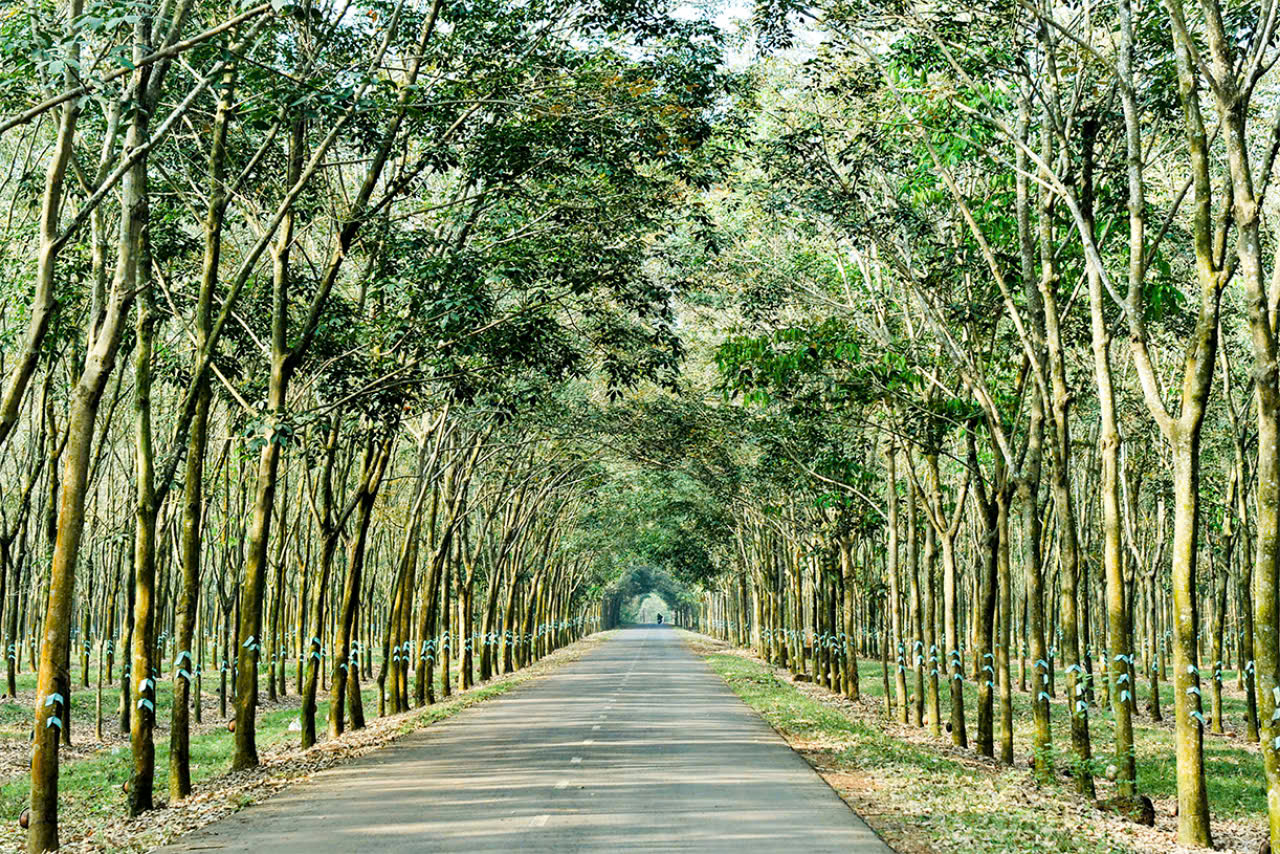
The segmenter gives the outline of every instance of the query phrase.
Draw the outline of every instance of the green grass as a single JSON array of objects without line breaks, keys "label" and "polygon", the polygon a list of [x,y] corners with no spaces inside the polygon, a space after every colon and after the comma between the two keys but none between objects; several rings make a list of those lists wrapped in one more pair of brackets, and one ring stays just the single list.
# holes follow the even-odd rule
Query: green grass
[{"label": "green grass", "polygon": [[[821,766],[875,783],[872,823],[891,841],[909,838],[939,849],[990,852],[1051,850],[1092,854],[1133,850],[1121,834],[1081,817],[1094,812],[1071,807],[1079,802],[1059,779],[1035,786],[1026,767],[993,770],[940,750],[926,739],[905,740],[872,723],[852,718],[777,678],[766,665],[734,654],[712,654],[707,659],[733,690],[789,740],[801,742]],[[1243,746],[1243,738],[1206,737],[1206,763],[1213,817],[1258,819],[1265,809],[1260,760]],[[1136,728],[1141,789],[1155,799],[1172,798],[1175,792],[1172,731],[1140,719]],[[1091,720],[1095,759],[1103,766],[1113,741],[1110,716],[1093,708]],[[1024,754],[1030,741],[1030,697],[1015,691],[1015,745]],[[860,663],[860,685],[864,696],[882,702],[885,688],[879,661]],[[1058,755],[1069,745],[1068,724],[1060,686],[1054,710],[1054,740]],[[966,709],[972,738],[976,717],[976,687],[966,682]],[[1244,701],[1232,697],[1224,707],[1229,720],[1242,721]],[[1171,714],[1171,690],[1163,684],[1166,714]],[[941,700],[944,718],[950,713],[945,689]]]},{"label": "green grass", "polygon": [[[126,735],[122,743],[118,734],[119,682],[103,688],[103,729],[109,743],[86,758],[64,759],[59,772],[59,806],[66,813],[88,818],[120,816],[127,802],[122,788],[133,766]],[[226,773],[231,764],[235,737],[222,726],[217,707],[217,675],[204,679],[204,725],[216,720],[220,726],[190,738],[192,783],[197,783]],[[0,743],[8,748],[29,743],[34,710],[20,696],[35,689],[35,673],[18,674],[19,701],[0,701]],[[287,729],[299,715],[292,670],[288,682],[290,706],[260,708],[257,718],[256,739],[259,748],[298,742],[300,735]],[[169,728],[173,694],[171,679],[157,679],[157,729],[155,733],[156,798],[166,801],[169,754]],[[444,718],[471,704],[508,691],[517,681],[490,683],[453,701],[442,701],[403,721],[398,730],[403,733]],[[94,746],[96,687],[82,687],[77,680],[71,697],[72,743]],[[21,772],[0,783],[0,818],[18,815],[29,800],[29,775]],[[376,683],[365,679],[362,697],[367,720],[376,719],[378,696]],[[320,689],[317,698],[317,726],[322,732],[329,708],[328,690]],[[233,686],[228,683],[228,713],[233,714]],[[260,700],[267,702],[266,679],[260,681]],[[437,697],[443,700],[437,679]]]},{"label": "green grass", "polygon": [[[102,749],[89,757],[62,763],[59,774],[59,807],[68,813],[89,818],[118,816],[126,808],[122,784],[129,778],[133,758],[127,744]],[[226,773],[230,765],[234,746],[234,735],[220,726],[207,732],[192,735],[190,743],[192,781],[196,783]],[[260,748],[298,740],[299,734],[288,730],[289,724],[299,716],[296,707],[259,711],[256,729],[257,743]],[[29,777],[23,773],[0,785],[0,816],[17,816],[29,799]],[[78,704],[73,700],[73,741],[92,739],[94,694],[83,689]],[[169,756],[168,731],[166,727],[155,732],[156,791],[158,800],[167,800],[167,780]],[[118,690],[107,692],[104,687],[104,728],[118,729],[118,720],[115,713]],[[170,682],[159,683],[158,719],[167,724],[171,702]],[[363,690],[362,695],[367,715],[376,712],[377,690]],[[25,742],[28,737],[31,716],[29,709],[21,708],[26,717],[20,718],[20,739]],[[318,701],[317,719],[322,727],[328,708],[327,696]],[[9,703],[2,707],[3,720],[8,720],[17,704]]]},{"label": "green grass", "polygon": [[[1237,735],[1233,737],[1206,733],[1204,745],[1207,789],[1214,819],[1252,819],[1266,813],[1263,767],[1259,753],[1244,747],[1246,700],[1235,692],[1235,671],[1223,671],[1224,686],[1223,697],[1224,729]],[[1172,722],[1173,710],[1173,687],[1167,680],[1160,685],[1164,723],[1152,722],[1146,710],[1149,682],[1139,679],[1138,704],[1139,712],[1134,721],[1139,790],[1155,800],[1176,798],[1176,780]],[[1091,738],[1097,773],[1102,774],[1114,749],[1114,719],[1110,709],[1094,705],[1089,710]],[[1016,750],[1024,752],[1032,739],[1031,695],[1018,690],[1017,663],[1011,663]],[[1065,679],[1059,674],[1056,696],[1052,703],[1052,729],[1055,754],[1064,757],[1069,747],[1069,723],[1064,698]],[[884,699],[883,675],[879,661],[861,661],[859,666],[860,688],[865,696]],[[971,679],[964,683],[967,723],[971,740],[976,733],[977,687]],[[940,686],[943,720],[950,717],[949,695],[945,686]],[[1209,689],[1204,685],[1204,712],[1209,713]]]}]

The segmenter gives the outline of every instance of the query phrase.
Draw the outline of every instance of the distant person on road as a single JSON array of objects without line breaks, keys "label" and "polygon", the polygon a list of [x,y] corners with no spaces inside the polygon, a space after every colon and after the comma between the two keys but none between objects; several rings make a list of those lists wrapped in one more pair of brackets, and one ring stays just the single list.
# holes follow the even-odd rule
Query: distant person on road
[{"label": "distant person on road", "polygon": [[657,624],[661,625],[663,622],[663,615],[658,613],[657,618]]}]

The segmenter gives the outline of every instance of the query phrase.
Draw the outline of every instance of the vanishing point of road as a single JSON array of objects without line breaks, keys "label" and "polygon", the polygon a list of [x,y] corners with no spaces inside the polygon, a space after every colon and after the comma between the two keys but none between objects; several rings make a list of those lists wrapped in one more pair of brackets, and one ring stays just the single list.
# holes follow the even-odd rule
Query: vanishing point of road
[{"label": "vanishing point of road", "polygon": [[308,781],[186,837],[164,851],[254,852],[525,852],[670,851],[690,852],[887,854],[891,850],[776,733],[666,627],[623,629],[610,641],[545,676]]}]

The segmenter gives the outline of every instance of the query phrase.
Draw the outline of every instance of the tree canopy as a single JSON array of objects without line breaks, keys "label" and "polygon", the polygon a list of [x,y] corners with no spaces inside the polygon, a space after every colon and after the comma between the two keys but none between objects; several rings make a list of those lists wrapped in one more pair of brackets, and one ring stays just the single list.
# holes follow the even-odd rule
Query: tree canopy
[{"label": "tree canopy", "polygon": [[380,713],[395,714],[524,666],[585,634],[617,625],[636,596],[659,594],[678,620],[858,701],[863,670],[881,676],[893,718],[1009,766],[1023,753],[1041,782],[1065,767],[1075,792],[1142,820],[1151,808],[1138,753],[1148,723],[1172,726],[1178,843],[1211,847],[1221,802],[1205,757],[1240,702],[1242,774],[1266,795],[1248,803],[1280,854],[1280,384],[1274,176],[1280,140],[1275,2],[932,3],[767,1],[725,15],[663,0],[272,0],[266,3],[36,0],[0,12],[0,627],[7,653],[6,694],[31,712],[25,846],[44,853],[86,830],[59,831],[59,777],[94,669],[117,707],[108,726],[128,735],[128,785],[119,809],[140,815],[192,789],[191,742],[216,695],[234,770],[258,767],[262,703],[297,693],[301,747],[362,727],[372,681]]}]

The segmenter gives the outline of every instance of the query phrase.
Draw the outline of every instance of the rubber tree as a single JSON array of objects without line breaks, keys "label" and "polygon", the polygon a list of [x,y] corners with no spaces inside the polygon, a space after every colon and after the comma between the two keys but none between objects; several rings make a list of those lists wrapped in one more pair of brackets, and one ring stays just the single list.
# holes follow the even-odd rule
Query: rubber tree
[{"label": "rubber tree", "polygon": [[[423,23],[393,111],[366,166],[361,184],[335,228],[335,244],[296,332],[296,338],[290,343],[290,282],[287,252],[277,252],[271,302],[270,367],[267,401],[268,422],[262,432],[250,522],[238,638],[242,639],[237,650],[235,748],[232,760],[233,770],[257,766],[256,701],[269,542],[280,457],[288,438],[287,399],[290,380],[313,343],[331,293],[357,236],[374,202],[373,197],[417,91],[415,84],[436,20],[438,1]],[[372,57],[371,70],[380,67],[398,25],[399,6]],[[373,73],[357,86],[351,102],[358,104],[371,84]],[[311,163],[316,164],[326,145],[312,156]]]}]

